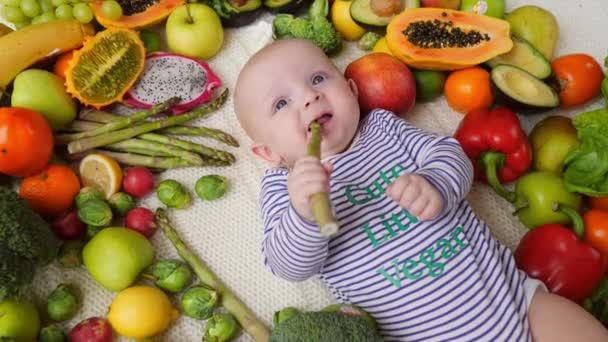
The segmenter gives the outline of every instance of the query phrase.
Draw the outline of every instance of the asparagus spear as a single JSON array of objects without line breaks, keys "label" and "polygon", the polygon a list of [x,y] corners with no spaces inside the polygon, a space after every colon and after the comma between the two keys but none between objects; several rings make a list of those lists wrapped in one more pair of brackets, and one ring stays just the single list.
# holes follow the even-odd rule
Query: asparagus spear
[{"label": "asparagus spear", "polygon": [[62,129],[62,131],[69,132],[79,132],[91,130],[98,128],[102,126],[102,124],[96,122],[80,120],[75,120],[71,122],[68,125]]},{"label": "asparagus spear", "polygon": [[221,303],[236,319],[243,328],[257,341],[264,342],[268,341],[270,333],[265,324],[256,317],[254,312],[243,303],[213,272],[201,259],[188,248],[180,237],[176,230],[172,227],[165,209],[157,208],[155,215],[157,224],[173,245],[182,259],[187,262],[198,277],[202,283],[216,290],[220,296]]},{"label": "asparagus spear", "polygon": [[[163,134],[207,137],[225,143],[230,146],[239,147],[239,144],[237,140],[229,134],[218,129],[203,127],[181,126],[173,126],[158,130],[157,133]],[[121,118],[122,116],[101,111],[93,110],[82,111],[80,115],[79,115],[81,119],[101,123],[108,123]],[[74,131],[81,131],[86,129],[84,129]]]},{"label": "asparagus spear", "polygon": [[[334,234],[338,231],[338,226],[332,212],[328,194],[325,192],[319,192],[312,195],[312,209],[321,234],[325,236],[330,236]],[[308,146],[308,155],[320,158],[320,148],[322,137],[320,124],[314,121],[310,126],[312,133]]]},{"label": "asparagus spear", "polygon": [[197,154],[174,146],[146,140],[134,138],[135,139],[129,139],[104,146],[106,148],[114,150],[116,149],[120,150],[131,149],[156,152],[157,151],[167,153],[171,156],[183,159],[193,165],[203,165],[203,160]]},{"label": "asparagus spear", "polygon": [[158,114],[168,109],[180,100],[178,97],[173,97],[159,104],[155,105],[148,109],[129,116],[124,116],[119,119],[115,120],[95,129],[73,134],[66,134],[56,135],[55,140],[60,143],[65,142],[70,142],[85,138],[97,136],[102,134],[119,130],[128,127],[133,124],[142,121],[148,117]]},{"label": "asparagus spear", "polygon": [[130,153],[112,152],[111,151],[99,150],[98,152],[106,155],[114,159],[121,164],[135,166],[144,166],[159,169],[165,169],[194,166],[201,166],[199,165],[192,165],[188,162],[180,158],[172,157],[158,157],[148,156]]},{"label": "asparagus spear", "polygon": [[225,151],[220,150],[207,147],[203,145],[198,144],[188,141],[175,138],[171,138],[163,135],[152,133],[146,133],[139,136],[142,139],[148,140],[152,142],[155,142],[172,146],[182,149],[198,153],[205,156],[215,159],[226,161],[230,163],[234,163],[236,159],[233,154]]},{"label": "asparagus spear", "polygon": [[170,117],[152,122],[144,122],[132,127],[107,133],[101,135],[85,138],[70,142],[68,145],[68,153],[74,153],[102,146],[134,137],[138,135],[171,126],[179,125],[188,121],[200,118],[205,116],[221,107],[229,96],[227,88],[222,94],[210,103],[185,114]]},{"label": "asparagus spear", "polygon": [[[143,155],[147,156],[160,157],[173,157],[173,155],[171,154],[156,150],[149,150],[133,148],[120,148],[112,147],[112,145],[104,146],[106,149],[118,152],[124,152]],[[90,151],[92,150],[87,150]]]},{"label": "asparagus spear", "polygon": [[208,137],[235,147],[239,147],[239,144],[237,140],[229,134],[220,130],[211,128],[203,127],[179,126],[172,126],[174,127],[169,127],[159,130],[158,133],[163,134],[194,136]]}]

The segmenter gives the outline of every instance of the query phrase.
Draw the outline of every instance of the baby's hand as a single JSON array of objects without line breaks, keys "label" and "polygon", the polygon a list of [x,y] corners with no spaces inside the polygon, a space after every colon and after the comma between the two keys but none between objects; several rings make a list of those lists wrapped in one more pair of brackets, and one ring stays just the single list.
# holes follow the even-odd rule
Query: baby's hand
[{"label": "baby's hand", "polygon": [[408,211],[408,212],[422,221],[433,219],[440,213],[443,208],[443,198],[439,191],[422,176],[414,174],[404,174],[398,178],[395,182],[388,186],[385,192],[391,198],[400,204],[400,206]]},{"label": "baby's hand", "polygon": [[311,197],[314,193],[321,192],[329,192],[329,175],[332,169],[331,164],[321,164],[318,158],[314,157],[304,157],[296,161],[296,162],[288,177],[288,191],[292,205],[301,216],[310,221],[314,221],[314,217],[311,205]]}]

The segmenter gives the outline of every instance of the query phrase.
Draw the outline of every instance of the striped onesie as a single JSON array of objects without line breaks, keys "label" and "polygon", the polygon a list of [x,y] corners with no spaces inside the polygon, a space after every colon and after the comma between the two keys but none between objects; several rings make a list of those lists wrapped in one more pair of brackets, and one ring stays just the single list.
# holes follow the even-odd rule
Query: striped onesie
[{"label": "striped onesie", "polygon": [[[301,281],[317,274],[340,301],[360,306],[374,317],[385,340],[392,341],[531,341],[527,312],[534,290],[541,284],[517,268],[510,250],[493,238],[486,224],[477,217],[465,199],[473,180],[472,165],[455,139],[428,134],[385,110],[375,110],[363,120],[354,143],[348,151],[323,159],[334,164],[330,182],[330,196],[340,228],[339,232],[329,239],[319,234],[317,226],[301,217],[290,204],[287,187],[288,170],[284,167],[267,170],[262,181],[261,202],[263,221],[265,229],[262,249],[266,266],[277,276],[292,281]],[[421,222],[384,194],[384,189],[403,173],[416,173],[426,178],[444,197],[444,209],[434,220]]]}]

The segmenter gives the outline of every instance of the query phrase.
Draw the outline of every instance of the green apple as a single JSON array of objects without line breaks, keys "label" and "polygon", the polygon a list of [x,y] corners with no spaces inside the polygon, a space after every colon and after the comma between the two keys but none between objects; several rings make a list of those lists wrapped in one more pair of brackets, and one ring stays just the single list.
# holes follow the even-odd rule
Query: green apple
[{"label": "green apple", "polygon": [[461,6],[460,10],[493,17],[500,18],[504,17],[505,7],[505,0],[462,0]]},{"label": "green apple", "polygon": [[516,36],[525,40],[541,52],[546,59],[551,61],[555,51],[559,36],[559,29],[557,21],[554,15],[550,12],[540,7],[531,5],[528,5],[517,8],[505,16],[505,20],[508,21],[511,27],[511,32]]},{"label": "green apple", "polygon": [[549,171],[557,174],[561,174],[563,161],[576,147],[579,143],[577,136],[577,132],[570,118],[562,116],[548,116],[537,123],[533,128],[529,137],[533,152],[533,168],[539,171]]},{"label": "green apple", "polygon": [[208,59],[216,55],[222,46],[224,38],[223,28],[219,17],[214,10],[205,4],[197,3],[190,3],[176,8],[169,16],[165,25],[166,39],[169,49],[176,53],[202,59]]},{"label": "green apple", "polygon": [[120,291],[130,286],[136,279],[141,271],[147,267],[152,263],[154,256],[154,249],[148,239],[138,232],[124,227],[111,227],[103,229],[92,238],[85,246],[82,253],[83,258],[83,262],[87,270],[98,283],[107,289],[113,291]]},{"label": "green apple", "polygon": [[40,329],[40,318],[35,306],[30,302],[22,299],[18,300],[9,299],[2,302],[0,302],[0,337],[14,338],[19,341],[24,340],[35,340]]},{"label": "green apple", "polygon": [[18,74],[13,83],[13,90],[11,98],[11,106],[28,108],[42,114],[47,120],[52,128],[56,130],[63,127],[75,119],[77,114],[77,103],[67,92],[62,78],[46,70],[34,69],[28,69]]}]

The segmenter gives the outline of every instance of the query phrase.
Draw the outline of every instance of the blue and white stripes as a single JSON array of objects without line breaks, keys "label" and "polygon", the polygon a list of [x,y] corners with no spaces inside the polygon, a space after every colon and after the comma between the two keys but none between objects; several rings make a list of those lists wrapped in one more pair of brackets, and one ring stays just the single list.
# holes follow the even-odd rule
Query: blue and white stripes
[{"label": "blue and white stripes", "polygon": [[[456,141],[449,137],[442,137],[424,132],[389,112],[379,110],[370,113],[362,124],[357,140],[347,152],[327,158],[335,166],[331,176],[331,200],[341,228],[338,234],[330,239],[321,236],[315,224],[300,217],[290,204],[287,188],[288,170],[280,168],[267,171],[262,183],[261,203],[264,227],[263,253],[267,267],[279,277],[293,281],[301,281],[318,274],[340,300],[361,306],[375,318],[385,339],[391,341],[525,341],[530,338],[523,284],[527,276],[517,269],[509,250],[492,238],[486,225],[475,216],[465,199],[473,181],[473,170],[470,162]],[[384,189],[402,174],[413,172],[422,175],[440,191],[444,199],[444,210],[436,219],[422,223],[384,194]]]}]

